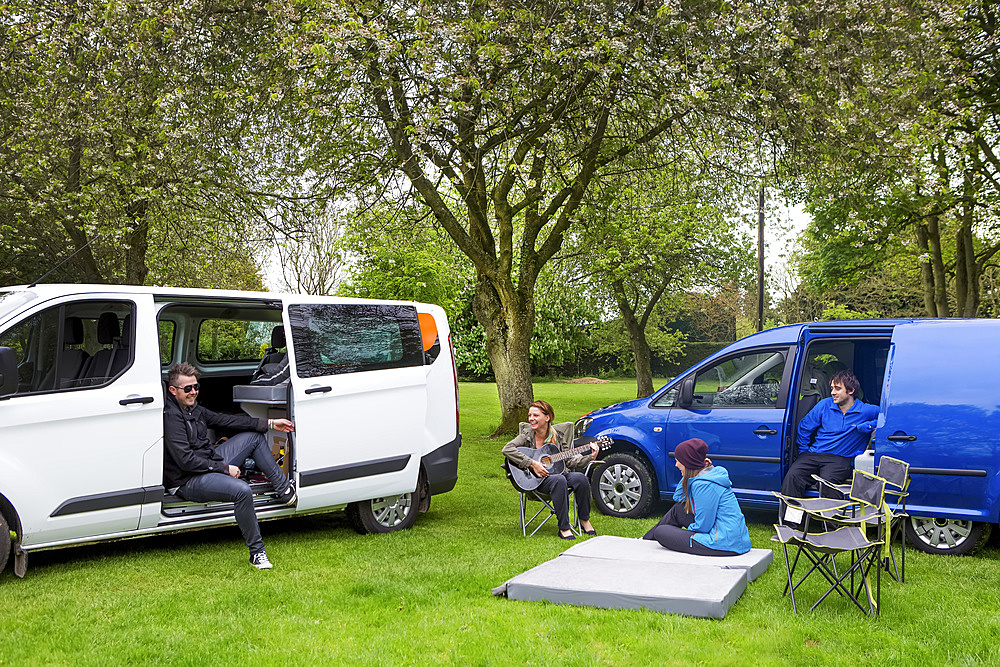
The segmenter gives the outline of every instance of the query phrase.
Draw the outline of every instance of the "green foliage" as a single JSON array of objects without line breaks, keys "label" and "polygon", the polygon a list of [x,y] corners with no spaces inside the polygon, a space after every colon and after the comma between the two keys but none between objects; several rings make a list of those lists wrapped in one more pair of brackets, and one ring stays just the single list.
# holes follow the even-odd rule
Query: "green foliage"
[{"label": "green foliage", "polygon": [[870,319],[879,318],[879,313],[875,311],[860,312],[852,309],[850,307],[830,301],[826,305],[819,319],[824,321],[835,320]]}]

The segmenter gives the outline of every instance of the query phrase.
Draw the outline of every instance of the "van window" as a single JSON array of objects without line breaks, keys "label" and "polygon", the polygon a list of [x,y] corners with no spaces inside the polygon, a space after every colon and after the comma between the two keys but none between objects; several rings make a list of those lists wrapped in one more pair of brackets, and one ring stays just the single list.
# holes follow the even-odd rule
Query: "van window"
[{"label": "van window", "polygon": [[410,306],[363,304],[310,304],[289,306],[289,312],[297,376],[308,377],[423,365],[423,346],[415,307]]},{"label": "van window", "polygon": [[158,336],[161,365],[168,366],[172,359],[174,344],[174,339],[176,326],[173,321],[165,320],[158,321]]},{"label": "van window", "polygon": [[0,345],[14,349],[18,370],[18,395],[106,385],[123,372],[132,363],[132,304],[125,302],[88,301],[64,304],[47,309],[16,324],[0,334]]},{"label": "van window", "polygon": [[225,319],[206,319],[201,322],[198,332],[197,357],[198,361],[206,364],[237,361],[259,361],[270,345],[271,333],[275,325],[274,321],[256,321]]},{"label": "van window", "polygon": [[698,372],[695,382],[695,396],[691,408],[751,408],[776,407],[786,356],[780,351],[758,351],[724,359]]}]

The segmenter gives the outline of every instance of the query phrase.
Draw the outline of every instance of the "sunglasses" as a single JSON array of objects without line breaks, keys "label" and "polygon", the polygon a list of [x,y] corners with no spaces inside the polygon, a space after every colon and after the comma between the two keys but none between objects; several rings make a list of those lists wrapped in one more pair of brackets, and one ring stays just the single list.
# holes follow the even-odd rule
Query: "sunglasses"
[{"label": "sunglasses", "polygon": [[200,383],[192,384],[186,385],[182,387],[180,386],[174,385],[175,388],[180,389],[186,393],[191,393],[194,391],[200,391]]}]

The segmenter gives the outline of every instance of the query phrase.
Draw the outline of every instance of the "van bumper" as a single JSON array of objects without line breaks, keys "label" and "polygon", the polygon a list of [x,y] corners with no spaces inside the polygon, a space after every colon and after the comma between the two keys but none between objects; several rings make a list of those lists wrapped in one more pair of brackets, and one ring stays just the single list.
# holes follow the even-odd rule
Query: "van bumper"
[{"label": "van bumper", "polygon": [[457,481],[458,455],[462,437],[460,432],[455,439],[424,456],[421,460],[421,464],[425,473],[431,495],[448,492],[454,488]]}]

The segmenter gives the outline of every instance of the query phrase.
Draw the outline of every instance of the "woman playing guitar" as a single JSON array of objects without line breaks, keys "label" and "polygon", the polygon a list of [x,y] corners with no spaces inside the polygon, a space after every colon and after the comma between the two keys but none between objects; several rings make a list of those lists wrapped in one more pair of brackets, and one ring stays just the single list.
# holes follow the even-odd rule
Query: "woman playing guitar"
[{"label": "woman playing guitar", "polygon": [[516,448],[521,447],[539,448],[548,443],[555,444],[561,452],[572,448],[572,425],[567,429],[553,428],[554,409],[544,400],[537,400],[529,407],[527,423],[520,423],[520,433],[503,447],[502,452],[513,466],[526,470],[530,470],[542,480],[537,490],[550,496],[557,517],[560,537],[569,540],[576,539],[570,528],[568,509],[568,489],[573,488],[578,518],[585,533],[589,535],[597,535],[589,520],[591,495],[589,479],[581,472],[599,451],[599,444],[593,443],[591,453],[575,455],[566,460],[566,473],[552,474],[539,462],[532,459]]}]

